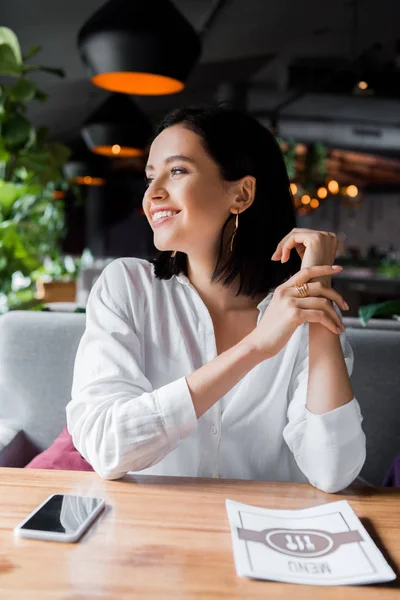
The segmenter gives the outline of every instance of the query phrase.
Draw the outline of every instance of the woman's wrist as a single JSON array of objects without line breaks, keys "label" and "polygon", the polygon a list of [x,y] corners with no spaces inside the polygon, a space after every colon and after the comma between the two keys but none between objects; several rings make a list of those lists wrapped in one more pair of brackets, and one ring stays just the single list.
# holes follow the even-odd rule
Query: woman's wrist
[{"label": "woman's wrist", "polygon": [[256,366],[265,360],[271,357],[271,354],[269,354],[267,349],[265,346],[265,342],[262,347],[253,331],[244,338],[239,343],[242,347],[244,352],[250,360],[254,360],[254,366]]}]

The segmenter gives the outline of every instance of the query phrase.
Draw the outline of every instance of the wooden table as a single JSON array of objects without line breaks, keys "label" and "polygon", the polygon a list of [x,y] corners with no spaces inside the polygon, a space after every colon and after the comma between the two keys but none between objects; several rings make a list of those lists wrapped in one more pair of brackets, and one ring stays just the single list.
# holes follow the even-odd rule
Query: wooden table
[{"label": "wooden table", "polygon": [[[396,574],[400,573],[400,490],[353,486],[341,494],[331,495],[318,491],[310,485],[226,480],[126,476],[120,481],[103,481],[94,473],[10,469],[2,468],[0,472],[0,598],[6,600],[17,598],[26,600],[56,598],[67,600],[144,598],[249,599],[255,598],[326,599],[400,599],[400,580],[381,585],[327,588],[251,580],[237,577],[234,566],[230,533],[225,507],[226,498],[264,507],[287,509],[305,508],[340,499],[348,500],[389,561]],[[77,545],[14,538],[13,529],[21,520],[49,495],[56,492],[99,496],[106,498],[107,509]]]}]

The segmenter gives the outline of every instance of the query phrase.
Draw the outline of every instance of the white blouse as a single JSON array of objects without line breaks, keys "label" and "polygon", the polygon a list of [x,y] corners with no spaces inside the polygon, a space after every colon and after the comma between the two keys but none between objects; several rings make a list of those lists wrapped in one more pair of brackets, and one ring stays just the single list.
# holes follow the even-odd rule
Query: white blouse
[{"label": "white blouse", "polygon": [[[151,262],[136,258],[122,258],[114,261],[106,267],[92,289],[87,304],[86,327],[76,355],[71,401],[67,406],[67,425],[75,446],[101,477],[108,479],[120,478],[129,471],[146,474],[288,481],[306,481],[323,490],[333,492],[343,489],[357,477],[365,460],[365,436],[361,428],[362,416],[356,399],[325,414],[313,414],[305,408],[308,376],[308,324],[300,326],[283,349],[276,355],[253,368],[242,380],[197,420],[185,377],[217,356],[213,324],[208,310],[195,289],[184,274],[166,280],[156,279]],[[348,372],[352,370],[353,354],[344,334],[340,336]],[[260,320],[271,298],[270,293],[258,306]]]}]

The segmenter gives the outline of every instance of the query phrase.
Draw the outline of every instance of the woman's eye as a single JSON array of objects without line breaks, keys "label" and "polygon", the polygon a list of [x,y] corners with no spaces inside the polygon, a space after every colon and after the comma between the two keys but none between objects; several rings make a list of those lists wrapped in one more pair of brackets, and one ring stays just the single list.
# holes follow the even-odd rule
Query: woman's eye
[{"label": "woman's eye", "polygon": [[146,187],[148,187],[152,181],[153,179],[149,177],[145,177],[145,183]]},{"label": "woman's eye", "polygon": [[181,168],[177,167],[171,169],[171,174],[173,175],[177,175],[188,172],[186,170],[186,169]]}]

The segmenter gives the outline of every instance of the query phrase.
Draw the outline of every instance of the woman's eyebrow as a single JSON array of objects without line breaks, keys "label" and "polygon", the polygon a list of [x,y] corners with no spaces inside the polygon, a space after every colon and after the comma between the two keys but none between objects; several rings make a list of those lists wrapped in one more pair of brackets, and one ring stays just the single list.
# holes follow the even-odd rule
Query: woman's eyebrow
[{"label": "woman's eyebrow", "polygon": [[[195,161],[189,157],[183,155],[177,154],[179,155],[173,155],[166,158],[164,162],[166,164],[168,164],[176,160],[179,160],[189,162],[195,165]],[[146,164],[146,171],[153,170],[154,170],[154,166],[150,164]]]}]

